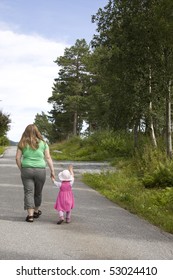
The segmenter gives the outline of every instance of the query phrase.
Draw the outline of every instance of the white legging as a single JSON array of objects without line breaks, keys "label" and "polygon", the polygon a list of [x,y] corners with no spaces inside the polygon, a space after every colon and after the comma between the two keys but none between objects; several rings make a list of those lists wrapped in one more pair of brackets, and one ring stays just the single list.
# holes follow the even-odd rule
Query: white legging
[{"label": "white legging", "polygon": [[[66,219],[70,219],[71,215],[71,211],[67,211],[66,214]],[[64,217],[64,212],[63,211],[59,211],[59,216],[62,220]]]}]

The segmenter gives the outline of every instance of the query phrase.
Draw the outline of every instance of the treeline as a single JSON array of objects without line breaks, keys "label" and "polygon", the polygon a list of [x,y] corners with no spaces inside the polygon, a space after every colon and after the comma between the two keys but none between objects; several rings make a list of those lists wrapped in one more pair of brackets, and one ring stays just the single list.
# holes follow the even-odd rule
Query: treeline
[{"label": "treeline", "polygon": [[100,8],[96,14],[92,16],[92,22],[97,25],[96,33],[88,46],[85,39],[77,40],[74,46],[65,49],[63,56],[58,57],[55,61],[59,69],[58,76],[54,81],[52,95],[47,101],[52,104],[52,109],[48,114],[44,113],[36,115],[35,121],[47,139],[51,142],[67,139],[71,135],[80,135],[85,122],[88,134],[100,130],[123,131],[134,134],[134,146],[138,146],[138,138],[141,133],[149,136],[154,147],[157,147],[160,136],[165,139],[167,155],[172,158],[172,141],[171,104],[173,69],[173,0],[109,0],[107,4],[104,8]]},{"label": "treeline", "polygon": [[3,113],[0,109],[0,146],[5,146],[9,144],[9,141],[7,137],[7,132],[8,132],[10,128],[11,118],[10,120],[10,115],[5,113]]}]

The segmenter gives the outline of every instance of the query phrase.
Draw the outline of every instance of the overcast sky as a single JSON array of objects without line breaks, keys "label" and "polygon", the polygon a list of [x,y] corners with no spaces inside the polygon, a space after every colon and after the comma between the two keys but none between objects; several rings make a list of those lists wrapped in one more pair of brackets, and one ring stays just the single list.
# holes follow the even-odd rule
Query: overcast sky
[{"label": "overcast sky", "polygon": [[108,0],[33,0],[26,1],[22,0],[0,0],[0,101],[0,108],[5,114],[9,114],[12,121],[10,130],[8,133],[8,139],[15,141],[19,141],[24,129],[28,124],[33,123],[36,114],[43,112],[47,113],[52,107],[47,101],[52,94],[52,87],[54,79],[58,74],[58,67],[53,61],[59,56],[64,54],[64,49],[75,44],[77,39],[86,39],[88,44],[96,31],[96,25],[91,22],[91,16],[97,12],[99,8],[103,8],[108,2]]}]

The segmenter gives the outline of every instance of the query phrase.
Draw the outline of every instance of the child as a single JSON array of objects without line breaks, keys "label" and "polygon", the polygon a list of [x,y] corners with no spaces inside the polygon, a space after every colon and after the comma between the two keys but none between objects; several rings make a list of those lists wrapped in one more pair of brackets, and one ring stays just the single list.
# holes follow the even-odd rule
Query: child
[{"label": "child", "polygon": [[66,212],[66,223],[70,223],[71,211],[74,207],[74,198],[72,190],[72,186],[74,182],[74,176],[73,167],[71,164],[68,169],[69,170],[64,170],[58,174],[58,177],[61,182],[58,182],[53,179],[55,178],[52,178],[53,183],[58,187],[60,187],[60,188],[54,207],[59,213],[59,220],[56,224],[60,224],[64,222],[64,212]]}]

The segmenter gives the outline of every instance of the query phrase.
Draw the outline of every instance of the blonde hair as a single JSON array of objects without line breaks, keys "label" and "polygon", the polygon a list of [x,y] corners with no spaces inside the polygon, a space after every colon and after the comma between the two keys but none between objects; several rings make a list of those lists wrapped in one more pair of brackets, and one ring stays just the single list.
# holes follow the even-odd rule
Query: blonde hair
[{"label": "blonde hair", "polygon": [[44,141],[42,136],[35,124],[31,124],[26,127],[24,132],[23,133],[18,145],[18,148],[21,149],[21,150],[29,145],[31,148],[35,150],[38,149],[40,140]]}]

